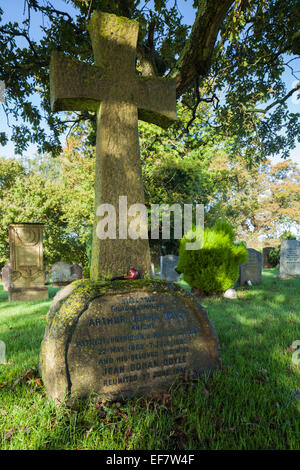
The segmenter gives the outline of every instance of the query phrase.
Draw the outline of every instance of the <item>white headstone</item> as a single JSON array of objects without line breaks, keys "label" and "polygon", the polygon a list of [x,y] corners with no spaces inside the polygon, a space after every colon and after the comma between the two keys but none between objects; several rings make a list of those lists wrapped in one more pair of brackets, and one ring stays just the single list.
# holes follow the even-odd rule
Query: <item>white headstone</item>
[{"label": "white headstone", "polygon": [[280,255],[280,277],[287,277],[291,276],[294,277],[300,276],[300,241],[296,240],[283,240],[281,244]]},{"label": "white headstone", "polygon": [[164,256],[161,256],[160,261],[160,276],[161,280],[165,280],[169,281],[174,282],[179,280],[180,276],[175,270],[175,267],[176,269],[178,263],[179,257],[175,255],[168,255]]},{"label": "white headstone", "polygon": [[6,346],[4,342],[2,341],[0,341],[0,364],[6,364]]}]

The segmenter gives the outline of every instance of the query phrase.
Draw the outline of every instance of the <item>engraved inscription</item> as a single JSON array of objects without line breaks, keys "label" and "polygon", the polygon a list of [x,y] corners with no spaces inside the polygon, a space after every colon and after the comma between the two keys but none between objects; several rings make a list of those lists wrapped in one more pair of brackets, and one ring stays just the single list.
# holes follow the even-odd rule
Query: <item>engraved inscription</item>
[{"label": "engraved inscription", "polygon": [[122,294],[92,301],[89,308],[80,319],[69,348],[70,377],[79,373],[75,368],[74,364],[82,368],[82,373],[89,375],[84,369],[84,363],[97,375],[98,384],[102,390],[113,390],[123,384],[127,386],[134,383],[138,386],[145,387],[149,386],[149,381],[154,384],[159,383],[183,373],[191,370],[192,357],[196,341],[199,353],[199,336],[201,336],[201,325],[193,316],[189,307],[183,300],[176,298],[170,294],[162,294],[156,295],[137,292],[134,296]]}]

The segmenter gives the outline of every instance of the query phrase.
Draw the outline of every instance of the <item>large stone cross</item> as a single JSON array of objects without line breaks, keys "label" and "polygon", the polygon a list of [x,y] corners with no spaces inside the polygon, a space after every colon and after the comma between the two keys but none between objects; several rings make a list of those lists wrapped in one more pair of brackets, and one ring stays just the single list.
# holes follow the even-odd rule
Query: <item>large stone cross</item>
[{"label": "large stone cross", "polygon": [[150,273],[150,256],[148,239],[119,239],[118,232],[119,196],[127,196],[128,207],[133,204],[144,204],[144,197],[139,150],[138,129],[138,118],[167,128],[176,118],[176,106],[175,81],[162,78],[147,78],[139,76],[135,70],[138,23],[123,17],[118,17],[111,14],[94,11],[89,24],[89,29],[96,66],[76,61],[59,52],[53,52],[51,60],[50,77],[51,106],[53,111],[68,110],[90,110],[97,112],[96,174],[95,183],[95,204],[96,212],[99,204],[110,204],[115,208],[117,216],[117,239],[99,239],[96,234],[96,229],[99,218],[96,213],[93,240],[91,279],[103,279],[127,273],[130,268],[135,268],[144,276]]}]

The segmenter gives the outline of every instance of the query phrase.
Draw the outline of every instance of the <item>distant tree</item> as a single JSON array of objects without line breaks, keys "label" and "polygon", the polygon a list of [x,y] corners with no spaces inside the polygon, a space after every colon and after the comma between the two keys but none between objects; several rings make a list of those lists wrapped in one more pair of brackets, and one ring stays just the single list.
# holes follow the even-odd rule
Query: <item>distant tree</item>
[{"label": "distant tree", "polygon": [[44,224],[44,257],[46,266],[60,260],[87,265],[87,257],[85,243],[89,236],[89,230],[94,214],[94,155],[92,150],[85,146],[81,135],[79,136],[74,132],[67,142],[66,148],[55,160],[48,155],[28,161],[21,165],[18,161],[0,159],[0,183],[1,187],[0,198],[0,268],[9,260],[8,224],[16,222],[38,222]]},{"label": "distant tree", "polygon": [[296,163],[288,160],[272,165],[269,160],[256,167],[249,169],[241,158],[233,161],[225,157],[220,160],[214,159],[211,164],[215,171],[217,167],[223,171],[224,179],[230,184],[224,184],[222,190],[211,196],[208,218],[212,221],[222,215],[232,222],[241,238],[245,238],[250,233],[257,239],[260,235],[269,238],[278,238],[283,231],[289,231],[293,228],[300,232],[300,170]]}]

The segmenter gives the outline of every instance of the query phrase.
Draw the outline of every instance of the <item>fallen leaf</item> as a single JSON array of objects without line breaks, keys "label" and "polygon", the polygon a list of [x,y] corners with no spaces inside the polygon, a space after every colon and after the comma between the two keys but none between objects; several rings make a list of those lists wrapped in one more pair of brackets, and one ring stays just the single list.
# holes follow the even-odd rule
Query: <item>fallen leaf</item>
[{"label": "fallen leaf", "polygon": [[4,440],[6,440],[10,439],[13,434],[15,430],[15,428],[13,428],[9,430],[4,436]]}]

